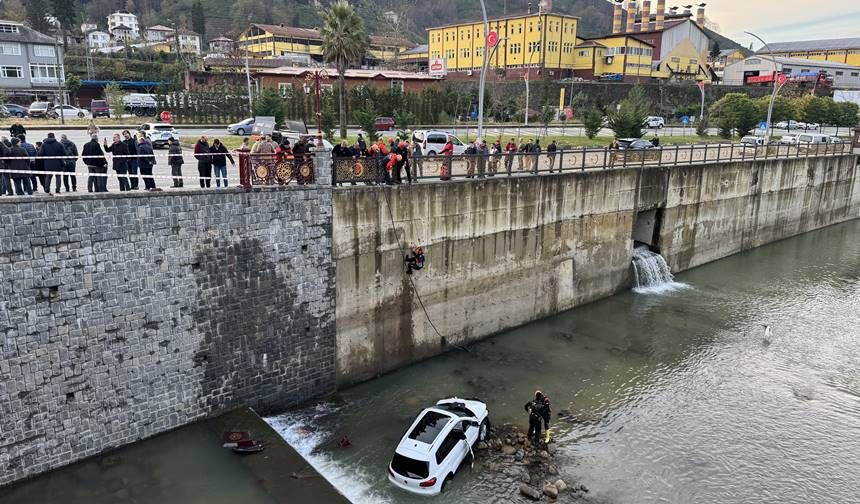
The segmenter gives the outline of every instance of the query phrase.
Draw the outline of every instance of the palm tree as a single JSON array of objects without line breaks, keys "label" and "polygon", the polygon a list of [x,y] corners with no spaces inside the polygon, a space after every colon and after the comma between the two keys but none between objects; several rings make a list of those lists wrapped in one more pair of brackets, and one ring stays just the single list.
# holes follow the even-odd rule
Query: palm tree
[{"label": "palm tree", "polygon": [[347,137],[344,74],[350,64],[359,63],[364,56],[369,39],[362,19],[346,1],[340,0],[322,13],[323,20],[320,32],[322,40],[322,52],[326,61],[335,63],[338,74],[338,82],[340,90],[339,102],[340,114],[340,132],[342,139]]}]

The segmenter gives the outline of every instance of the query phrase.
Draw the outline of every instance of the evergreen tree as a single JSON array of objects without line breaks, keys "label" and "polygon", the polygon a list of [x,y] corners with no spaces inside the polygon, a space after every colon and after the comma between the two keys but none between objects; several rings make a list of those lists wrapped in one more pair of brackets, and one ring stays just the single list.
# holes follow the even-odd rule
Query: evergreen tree
[{"label": "evergreen tree", "polygon": [[58,21],[63,38],[63,43],[64,51],[68,44],[68,36],[71,32],[75,31],[80,23],[78,0],[50,0],[51,15]]},{"label": "evergreen tree", "polygon": [[344,74],[351,64],[359,64],[364,55],[369,42],[369,38],[362,18],[358,15],[350,4],[343,0],[340,0],[323,13],[323,21],[320,31],[322,42],[322,51],[326,61],[334,63],[338,73],[340,121],[341,138],[347,138],[346,130],[347,122],[346,115]]},{"label": "evergreen tree", "polygon": [[24,2],[25,15],[25,19],[28,25],[35,30],[43,33],[49,31],[51,26],[47,19],[47,15],[52,12],[51,6],[49,0],[28,0]]},{"label": "evergreen tree", "polygon": [[201,40],[205,38],[206,24],[206,15],[201,0],[195,0],[191,9],[191,18],[192,30],[201,36]]}]

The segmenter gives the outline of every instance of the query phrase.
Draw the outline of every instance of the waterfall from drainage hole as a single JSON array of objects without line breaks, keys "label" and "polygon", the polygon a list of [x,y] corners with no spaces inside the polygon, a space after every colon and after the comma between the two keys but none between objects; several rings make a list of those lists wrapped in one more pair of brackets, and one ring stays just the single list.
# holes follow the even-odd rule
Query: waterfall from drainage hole
[{"label": "waterfall from drainage hole", "polygon": [[634,286],[636,290],[661,288],[667,286],[674,285],[674,278],[667,263],[663,257],[659,254],[650,250],[647,246],[634,247],[632,262],[635,275],[635,284]]}]

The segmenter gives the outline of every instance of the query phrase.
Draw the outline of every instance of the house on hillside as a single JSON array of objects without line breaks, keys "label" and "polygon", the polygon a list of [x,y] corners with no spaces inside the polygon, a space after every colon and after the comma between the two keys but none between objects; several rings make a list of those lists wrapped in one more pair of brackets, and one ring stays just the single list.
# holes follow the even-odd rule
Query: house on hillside
[{"label": "house on hillside", "polygon": [[224,36],[211,39],[208,43],[208,52],[211,54],[216,54],[227,55],[235,53],[235,41]]},{"label": "house on hillside", "polygon": [[[135,40],[140,38],[140,28],[137,16],[129,12],[117,11],[107,16],[107,20],[108,32],[117,38],[126,41]],[[117,33],[118,30],[122,33]]]},{"label": "house on hillside", "polygon": [[144,35],[144,39],[149,42],[168,41],[172,40],[174,36],[174,31],[172,28],[162,25],[155,25],[145,29]]}]

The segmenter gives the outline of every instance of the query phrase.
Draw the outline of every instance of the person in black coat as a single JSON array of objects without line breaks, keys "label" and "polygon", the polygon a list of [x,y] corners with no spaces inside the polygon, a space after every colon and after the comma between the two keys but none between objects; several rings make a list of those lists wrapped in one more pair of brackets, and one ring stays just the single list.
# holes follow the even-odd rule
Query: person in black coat
[{"label": "person in black coat", "polygon": [[152,190],[156,188],[155,182],[152,176],[153,171],[153,167],[156,161],[152,145],[145,137],[141,136],[137,148],[137,153],[139,154],[138,165],[146,190]]},{"label": "person in black coat", "polygon": [[210,147],[206,136],[201,136],[194,148],[194,155],[198,162],[199,183],[201,188],[207,187],[205,188],[211,187],[212,163],[212,158],[210,155]]},{"label": "person in black coat", "polygon": [[10,174],[7,170],[7,162],[4,158],[9,157],[11,145],[5,135],[0,141],[0,196],[7,195],[14,195],[14,186]]},{"label": "person in black coat", "polygon": [[30,164],[27,158],[28,154],[24,148],[20,146],[20,138],[13,137],[11,140],[11,146],[9,149],[9,157],[19,159],[11,159],[7,161],[7,168],[11,173],[11,177],[15,187],[15,191],[17,195],[33,195],[33,190],[31,183],[31,178],[27,173],[17,174],[15,172],[24,172],[30,169]]},{"label": "person in black coat", "polygon": [[107,180],[107,176],[98,176],[107,173],[107,161],[104,156],[104,152],[99,143],[97,134],[92,134],[90,141],[84,144],[82,152],[83,160],[88,169],[88,173],[93,173],[98,175],[88,177],[87,188],[88,192],[107,192],[106,186]]},{"label": "person in black coat", "polygon": [[[50,172],[63,172],[65,163],[65,149],[61,143],[56,140],[54,133],[48,133],[47,137],[42,143],[38,151],[37,155],[44,158],[40,167],[40,171],[49,172],[39,176],[45,192],[50,194],[51,182],[53,174]],[[57,177],[62,176],[57,173]]]},{"label": "person in black coat", "polygon": [[215,172],[216,186],[221,187],[222,179],[224,188],[228,187],[227,164],[227,160],[229,159],[231,166],[236,166],[233,158],[226,147],[221,143],[219,139],[214,139],[210,151],[212,160],[212,164]]},{"label": "person in black coat", "polygon": [[114,170],[117,174],[118,182],[119,180],[120,191],[129,191],[131,187],[126,176],[127,172],[127,159],[128,151],[126,143],[123,142],[119,134],[114,134],[112,139],[113,141],[111,145],[107,145],[106,138],[104,142],[104,148],[105,152],[110,152],[113,156],[112,161]]},{"label": "person in black coat", "polygon": [[12,138],[19,137],[26,134],[26,130],[24,126],[20,122],[16,122],[11,126],[9,130]]},{"label": "person in black coat", "polygon": [[[139,164],[137,157],[131,157],[126,159],[126,170],[129,175],[129,188],[132,190],[137,190],[139,186],[139,178],[137,177]],[[123,130],[123,142],[126,144],[127,154],[133,156],[137,154],[137,142],[136,135],[132,134],[127,130]]]}]

